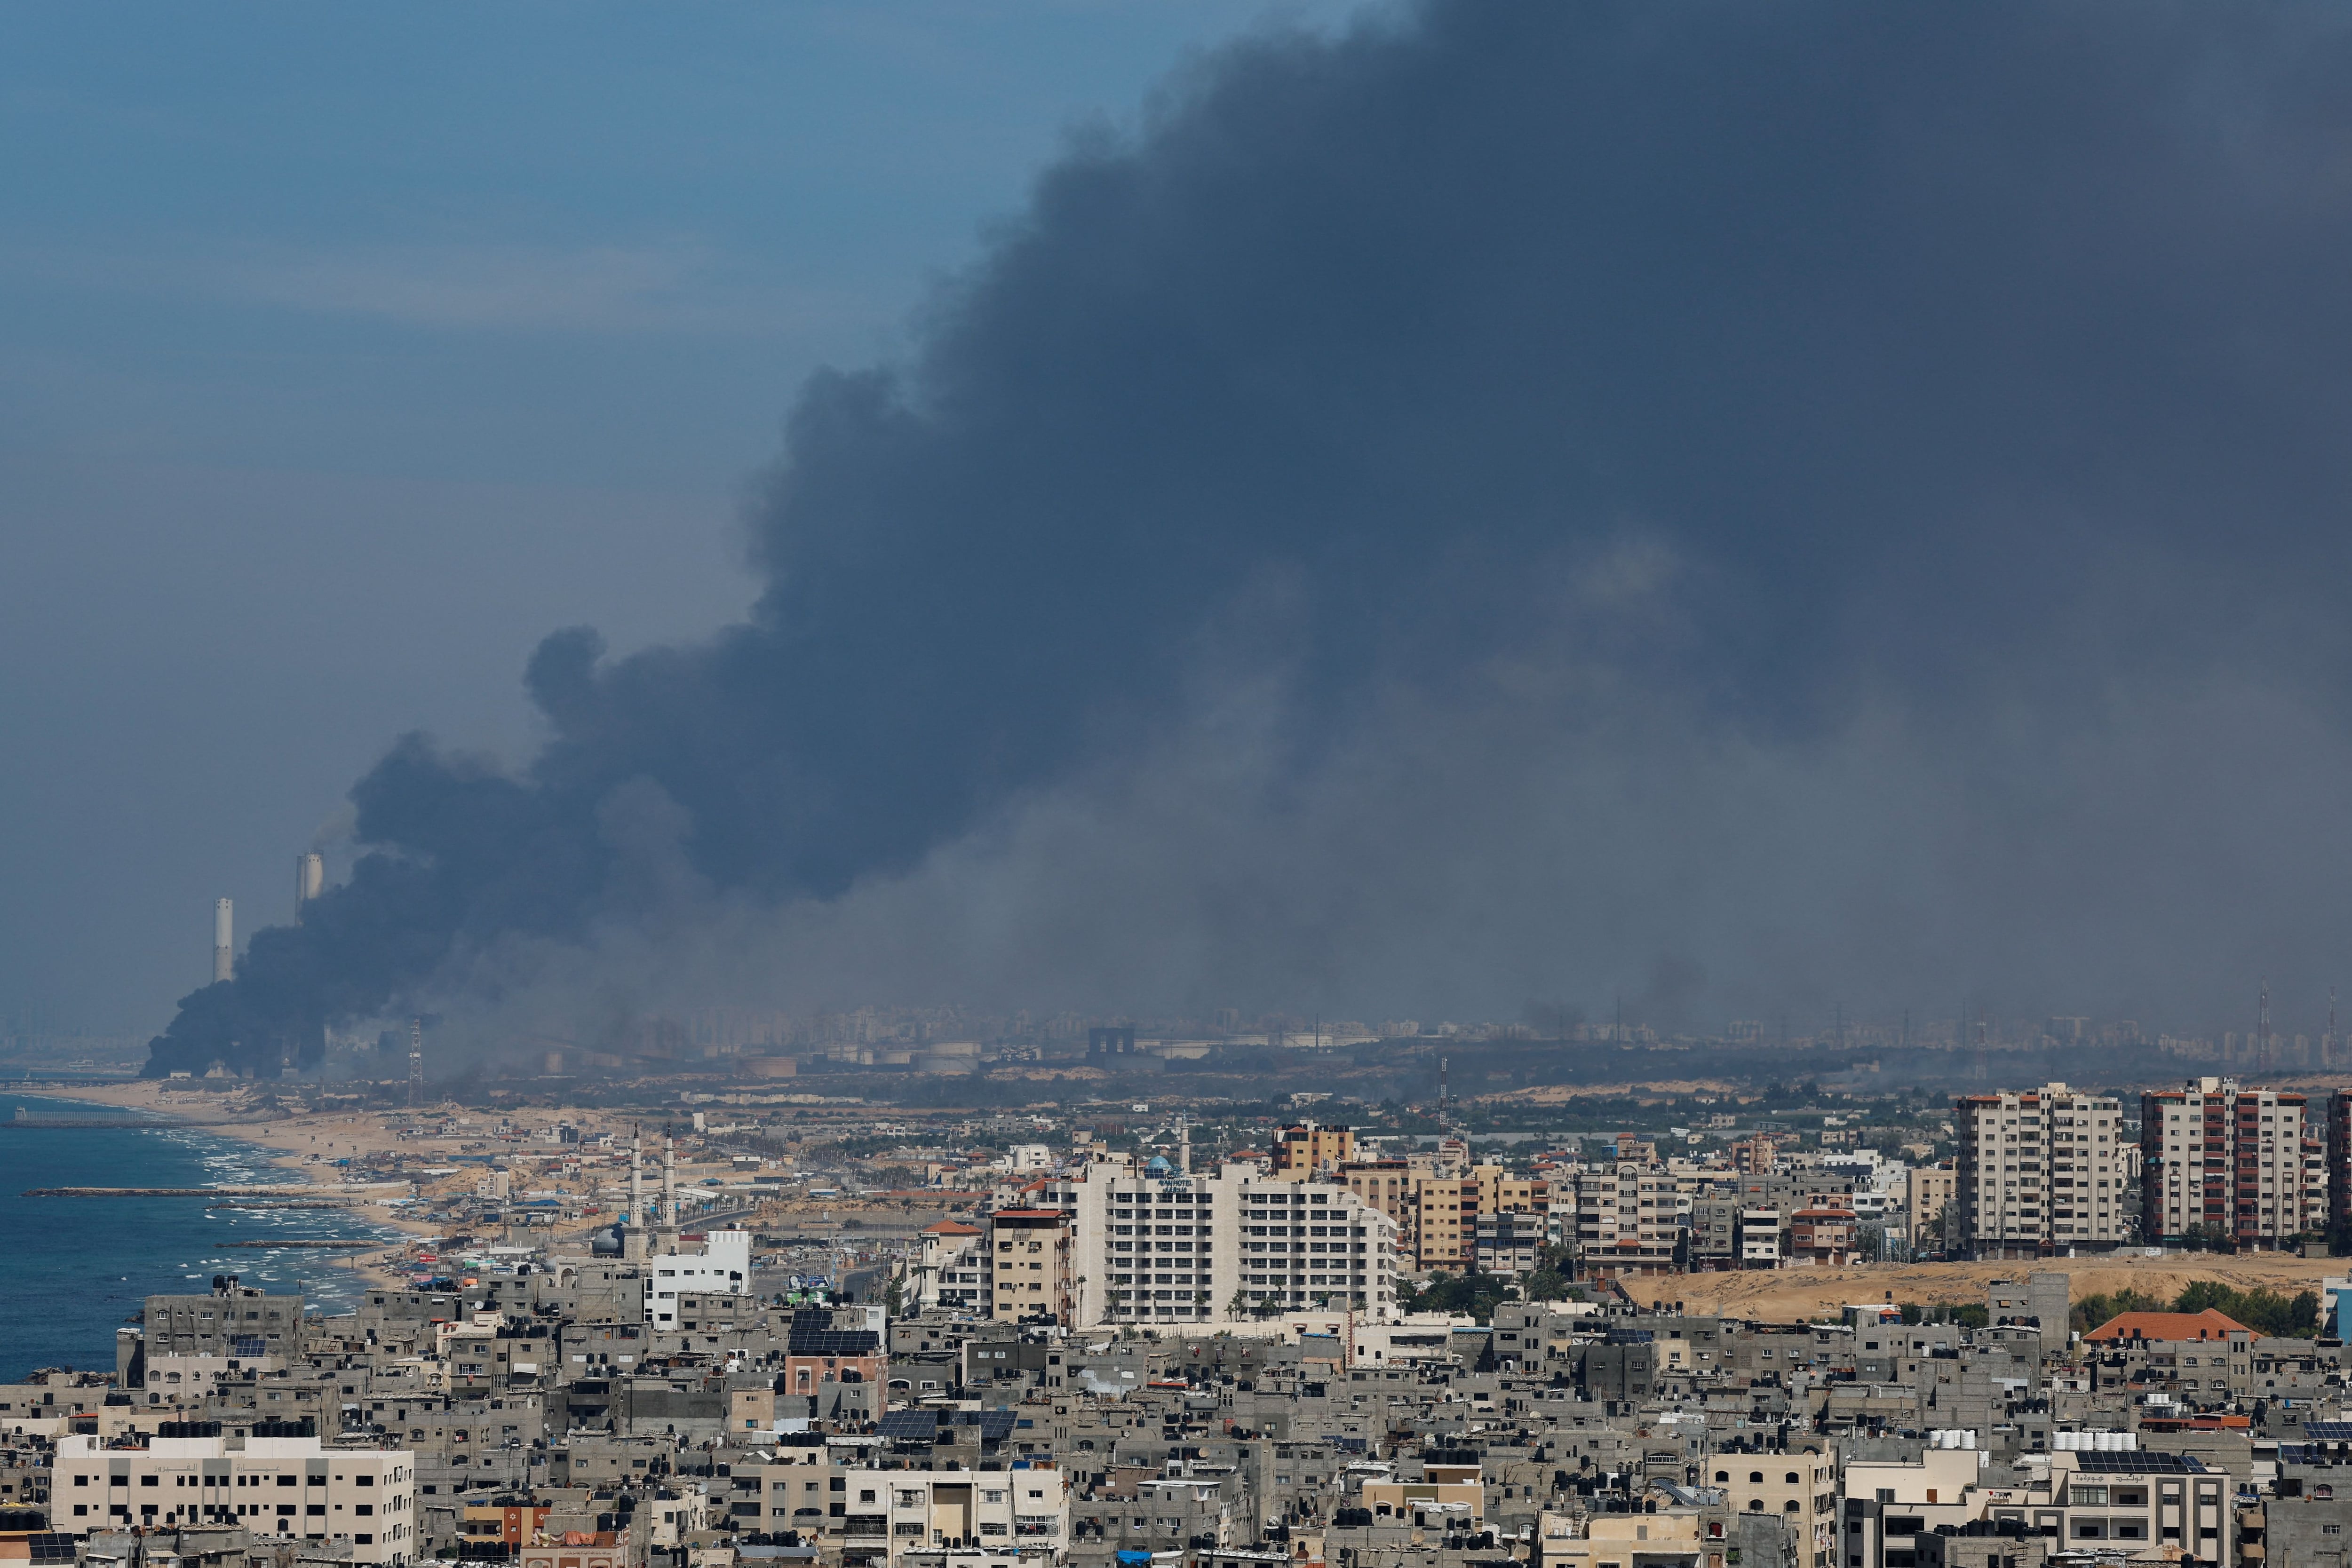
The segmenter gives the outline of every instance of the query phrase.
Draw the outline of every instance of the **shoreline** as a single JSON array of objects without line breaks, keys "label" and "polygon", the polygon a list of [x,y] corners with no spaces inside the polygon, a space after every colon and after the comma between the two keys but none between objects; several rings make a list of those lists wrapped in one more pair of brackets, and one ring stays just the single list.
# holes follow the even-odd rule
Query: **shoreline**
[{"label": "shoreline", "polygon": [[[146,1113],[163,1119],[159,1124],[240,1144],[261,1154],[267,1165],[302,1177],[304,1191],[288,1197],[330,1196],[349,1201],[351,1212],[362,1215],[370,1225],[397,1231],[404,1239],[351,1250],[337,1259],[375,1287],[406,1289],[409,1281],[407,1253],[415,1242],[437,1239],[437,1227],[380,1206],[381,1200],[345,1188],[374,1185],[319,1181],[312,1173],[320,1155],[320,1134],[329,1134],[324,1148],[330,1152],[347,1142],[355,1155],[383,1144],[380,1130],[360,1125],[372,1120],[365,1113],[273,1117],[238,1114],[251,1109],[228,1103],[235,1094],[174,1093],[169,1081],[143,1080],[122,1082],[15,1090],[20,1098],[51,1100],[65,1103],[106,1105]],[[223,1119],[183,1124],[172,1119],[183,1112],[206,1111]]]}]

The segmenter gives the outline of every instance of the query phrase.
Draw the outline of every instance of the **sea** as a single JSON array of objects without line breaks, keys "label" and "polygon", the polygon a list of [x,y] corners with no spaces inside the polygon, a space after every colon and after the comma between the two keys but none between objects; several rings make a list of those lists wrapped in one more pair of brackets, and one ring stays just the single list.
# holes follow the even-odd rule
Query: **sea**
[{"label": "sea", "polygon": [[358,1210],[208,1208],[205,1198],[37,1198],[19,1196],[33,1187],[306,1185],[302,1174],[271,1165],[267,1151],[195,1129],[108,1127],[34,1130],[7,1127],[21,1104],[29,1115],[123,1114],[113,1108],[0,1093],[0,1254],[12,1271],[0,1289],[0,1382],[16,1382],[37,1367],[113,1368],[117,1330],[140,1312],[148,1294],[205,1292],[216,1274],[230,1273],[274,1293],[301,1291],[311,1306],[336,1312],[354,1305],[366,1282],[331,1250],[230,1249],[225,1242],[323,1238],[393,1239],[396,1232]]}]

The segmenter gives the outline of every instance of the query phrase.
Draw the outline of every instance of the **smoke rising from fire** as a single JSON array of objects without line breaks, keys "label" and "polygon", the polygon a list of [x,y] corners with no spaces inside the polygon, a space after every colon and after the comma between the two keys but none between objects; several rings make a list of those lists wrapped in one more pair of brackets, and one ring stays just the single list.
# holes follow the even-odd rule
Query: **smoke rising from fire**
[{"label": "smoke rising from fire", "polygon": [[639,1003],[701,985],[840,1003],[855,987],[1139,1009],[1249,1002],[1516,1015],[1529,997],[1598,1007],[1619,990],[1666,1015],[2000,997],[2221,1017],[2256,970],[2317,993],[2345,946],[2347,444],[2339,435],[2352,379],[2352,105],[2338,89],[2352,37],[2336,16],[2295,8],[1435,4],[1336,38],[1253,38],[1174,78],[1137,131],[1074,145],[979,267],[933,302],[907,362],[811,381],[750,525],[764,590],[749,619],[700,643],[608,658],[593,631],[551,634],[526,677],[552,737],[519,772],[404,739],[354,789],[356,870],[293,926],[259,934],[235,981],[194,992],[154,1048],[154,1069],[312,1058],[321,1028],[431,999],[502,1028],[618,990]]}]

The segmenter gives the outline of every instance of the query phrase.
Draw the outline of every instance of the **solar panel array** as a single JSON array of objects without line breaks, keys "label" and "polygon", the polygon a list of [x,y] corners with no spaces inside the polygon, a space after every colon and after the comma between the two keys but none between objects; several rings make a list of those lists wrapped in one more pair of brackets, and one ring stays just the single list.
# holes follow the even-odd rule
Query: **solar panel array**
[{"label": "solar panel array", "polygon": [[2080,1450],[2075,1452],[2076,1468],[2082,1474],[2205,1474],[2205,1467],[2192,1457],[2148,1451],[2120,1451]]},{"label": "solar panel array", "polygon": [[953,1414],[954,1424],[961,1426],[979,1426],[984,1444],[999,1442],[1014,1428],[1015,1416],[1012,1411],[1001,1409],[984,1409],[978,1411],[958,1411]]},{"label": "solar panel array", "polygon": [[930,1410],[901,1410],[886,1413],[878,1426],[878,1435],[886,1440],[930,1442],[937,1437],[938,1413]]},{"label": "solar panel array", "polygon": [[791,1356],[854,1357],[871,1355],[877,1353],[878,1336],[871,1330],[845,1331],[828,1329],[803,1331],[796,1326],[789,1334],[787,1351]]},{"label": "solar panel array", "polygon": [[2306,1421],[2302,1424],[2306,1439],[2316,1442],[2352,1442],[2352,1422],[2330,1421]]},{"label": "solar panel array", "polygon": [[942,1421],[956,1427],[977,1427],[984,1445],[998,1443],[1013,1429],[1016,1417],[1011,1410],[996,1409],[943,1412],[925,1409],[895,1411],[886,1414],[878,1425],[878,1435],[886,1440],[906,1442],[936,1442]]}]

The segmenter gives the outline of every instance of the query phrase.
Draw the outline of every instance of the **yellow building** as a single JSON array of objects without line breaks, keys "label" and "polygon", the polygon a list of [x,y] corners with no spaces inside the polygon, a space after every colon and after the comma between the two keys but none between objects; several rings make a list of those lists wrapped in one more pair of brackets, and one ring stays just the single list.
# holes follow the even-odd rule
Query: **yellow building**
[{"label": "yellow building", "polygon": [[1834,1514],[1836,1468],[1834,1450],[1825,1443],[1814,1442],[1787,1452],[1720,1452],[1711,1460],[1711,1485],[1725,1490],[1727,1504],[1735,1511],[1780,1515],[1789,1529],[1796,1568],[1835,1568]]},{"label": "yellow building", "polygon": [[1403,1160],[1349,1161],[1336,1172],[1341,1183],[1366,1206],[1377,1209],[1397,1222],[1409,1245],[1415,1215],[1413,1176]]},{"label": "yellow building", "polygon": [[1471,1173],[1478,1186],[1478,1213],[1539,1212],[1549,1207],[1549,1184],[1546,1179],[1522,1175],[1513,1175],[1500,1166],[1474,1166]]},{"label": "yellow building", "polygon": [[1580,1520],[1570,1514],[1542,1513],[1534,1568],[1724,1568],[1726,1544],[1719,1538],[1710,1542],[1702,1538],[1700,1519],[1696,1513],[1597,1514]]},{"label": "yellow building", "polygon": [[1067,1212],[1055,1209],[1004,1209],[991,1215],[982,1297],[990,1318],[1000,1322],[1047,1320],[1066,1324],[1071,1322],[1072,1239]]},{"label": "yellow building", "polygon": [[1280,1129],[1273,1141],[1274,1175],[1276,1179],[1305,1180],[1317,1173],[1333,1169],[1355,1158],[1352,1131],[1346,1126],[1327,1126],[1311,1121]]},{"label": "yellow building", "polygon": [[1475,1177],[1423,1177],[1414,1193],[1414,1218],[1411,1242],[1417,1269],[1466,1270],[1475,1253],[1479,1192]]},{"label": "yellow building", "polygon": [[1906,1209],[1910,1240],[1915,1247],[1924,1245],[1941,1235],[1941,1219],[1946,1207],[1955,1196],[1958,1172],[1949,1166],[1911,1168],[1906,1174]]}]

